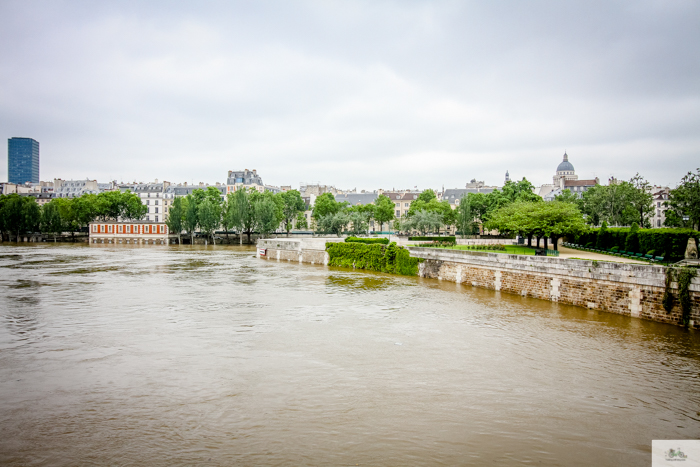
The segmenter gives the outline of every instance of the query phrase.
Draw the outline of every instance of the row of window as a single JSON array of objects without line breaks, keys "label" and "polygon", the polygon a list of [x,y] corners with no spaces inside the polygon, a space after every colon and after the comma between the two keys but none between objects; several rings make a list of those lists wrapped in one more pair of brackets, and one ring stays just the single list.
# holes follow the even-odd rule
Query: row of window
[{"label": "row of window", "polygon": [[147,225],[141,224],[129,225],[93,224],[92,229],[93,233],[108,233],[131,234],[163,234],[167,233],[167,227],[164,225]]}]

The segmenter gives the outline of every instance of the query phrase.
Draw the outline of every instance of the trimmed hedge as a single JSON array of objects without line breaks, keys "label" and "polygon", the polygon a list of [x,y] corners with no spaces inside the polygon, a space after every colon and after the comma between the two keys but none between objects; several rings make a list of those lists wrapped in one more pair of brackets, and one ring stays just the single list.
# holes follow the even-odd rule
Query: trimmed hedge
[{"label": "trimmed hedge", "polygon": [[329,254],[329,265],[370,270],[395,274],[417,276],[419,259],[410,257],[408,250],[398,246],[393,242],[387,246],[380,244],[368,244],[355,242],[339,243],[326,243],[326,250]]},{"label": "trimmed hedge", "polygon": [[408,241],[441,241],[453,243],[456,243],[456,236],[416,236],[414,237],[409,237]]},{"label": "trimmed hedge", "polygon": [[376,244],[380,244],[389,245],[389,238],[371,238],[351,237],[346,237],[345,242],[349,243],[353,243]]},{"label": "trimmed hedge", "polygon": [[[628,236],[631,230],[630,228],[608,228],[605,232],[603,237],[602,248],[610,248],[615,247],[636,253],[643,253],[654,250],[656,256],[663,256],[665,261],[673,262],[675,260],[683,259],[689,238],[695,238],[697,243],[700,239],[700,232],[689,229],[671,228],[639,229],[636,233],[638,246],[636,250],[626,250]],[[597,244],[599,229],[592,229],[587,233],[583,234],[576,238],[575,243],[582,245]]]}]

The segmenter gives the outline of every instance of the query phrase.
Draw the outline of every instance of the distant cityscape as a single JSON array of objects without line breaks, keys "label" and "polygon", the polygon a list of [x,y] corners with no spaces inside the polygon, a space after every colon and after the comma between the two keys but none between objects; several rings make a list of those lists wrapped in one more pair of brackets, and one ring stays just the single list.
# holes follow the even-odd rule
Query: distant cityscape
[{"label": "distant cityscape", "polygon": [[[264,184],[262,177],[256,170],[229,170],[225,183],[208,184],[203,182],[197,184],[173,183],[168,181],[138,182],[125,183],[116,181],[100,182],[96,180],[64,180],[59,178],[49,181],[40,181],[40,143],[32,138],[22,137],[8,138],[8,182],[0,182],[0,194],[15,194],[34,198],[40,206],[56,198],[73,198],[88,194],[96,194],[112,191],[130,191],[137,194],[147,208],[146,221],[160,223],[164,222],[173,199],[190,195],[195,190],[213,187],[220,191],[222,198],[242,188],[277,193],[294,189],[292,185],[273,186]],[[298,190],[307,206],[305,217],[309,220],[316,197],[330,192],[336,200],[353,206],[371,204],[381,195],[388,196],[395,204],[395,214],[397,218],[405,217],[411,204],[423,190],[415,188],[385,190],[381,188],[373,190],[339,189],[332,185],[300,182]],[[546,201],[552,201],[567,190],[579,198],[585,191],[601,183],[599,178],[580,181],[566,151],[552,178],[552,183],[535,187],[534,192]],[[453,209],[457,207],[462,196],[469,193],[489,193],[502,187],[486,185],[483,181],[472,179],[462,188],[434,189],[438,200],[448,202]],[[664,226],[666,208],[663,203],[669,197],[670,187],[651,185],[650,189],[653,201],[653,213],[650,220],[652,229]],[[510,174],[506,170],[504,184],[511,181]]]}]

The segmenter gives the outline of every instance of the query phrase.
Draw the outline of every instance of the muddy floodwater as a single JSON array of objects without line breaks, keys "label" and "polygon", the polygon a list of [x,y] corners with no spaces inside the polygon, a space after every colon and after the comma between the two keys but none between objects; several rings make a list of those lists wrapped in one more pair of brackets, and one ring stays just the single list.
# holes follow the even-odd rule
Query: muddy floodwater
[{"label": "muddy floodwater", "polygon": [[651,439],[700,439],[700,333],[668,325],[433,280],[256,259],[252,247],[18,245],[0,246],[0,465],[315,465],[360,466],[439,465],[650,465]]}]

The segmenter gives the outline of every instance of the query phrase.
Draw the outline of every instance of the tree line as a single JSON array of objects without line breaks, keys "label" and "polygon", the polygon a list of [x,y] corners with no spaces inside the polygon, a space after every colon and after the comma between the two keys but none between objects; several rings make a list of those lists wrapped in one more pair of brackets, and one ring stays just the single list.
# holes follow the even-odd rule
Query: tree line
[{"label": "tree line", "polygon": [[214,187],[209,187],[205,190],[197,189],[187,196],[175,198],[169,209],[165,222],[170,232],[178,234],[178,243],[180,243],[183,230],[192,238],[198,229],[213,241],[214,245],[216,241],[215,232],[222,227],[228,237],[229,231],[234,230],[240,234],[242,244],[242,235],[245,234],[249,244],[254,231],[265,237],[283,226],[288,234],[296,222],[297,228],[305,228],[305,218],[303,214],[307,206],[296,189],[275,194],[268,192],[260,192],[254,189],[241,189],[229,194],[223,199],[219,190]]},{"label": "tree line", "polygon": [[39,232],[50,235],[56,240],[56,236],[65,232],[69,232],[73,235],[94,220],[138,220],[144,218],[148,208],[142,204],[140,198],[127,190],[126,192],[115,191],[96,194],[87,194],[74,198],[55,198],[41,207],[32,196],[21,196],[17,194],[0,195],[0,233],[7,234],[10,241],[14,238],[18,242],[21,235],[31,232]]},{"label": "tree line", "polygon": [[[653,196],[650,183],[638,173],[628,181],[620,181],[613,178],[608,185],[597,185],[583,192],[580,198],[567,189],[554,198],[559,201],[575,204],[586,217],[587,223],[597,227],[605,223],[611,226],[630,226],[636,224],[643,228],[652,228],[651,219],[656,208],[653,203]],[[700,226],[700,168],[694,173],[689,171],[676,188],[670,190],[668,199],[663,202],[665,209],[664,227],[684,227],[698,230]]]}]

